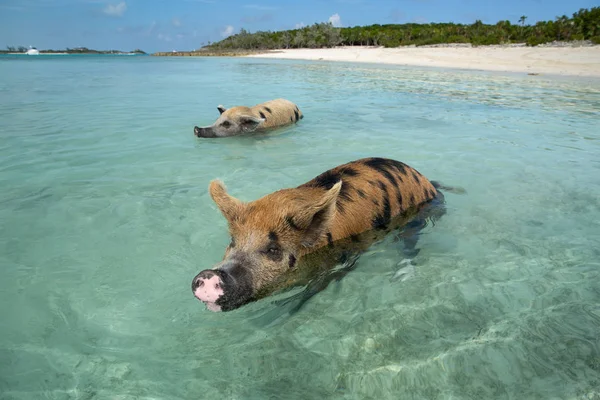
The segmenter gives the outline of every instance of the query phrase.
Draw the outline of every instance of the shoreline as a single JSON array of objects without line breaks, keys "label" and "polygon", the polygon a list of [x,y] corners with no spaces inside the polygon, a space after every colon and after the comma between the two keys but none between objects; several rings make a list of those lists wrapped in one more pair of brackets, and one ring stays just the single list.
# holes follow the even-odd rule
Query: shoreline
[{"label": "shoreline", "polygon": [[563,46],[530,47],[520,46],[480,46],[476,47],[456,46],[407,47],[391,48],[364,46],[353,46],[319,49],[283,49],[242,56],[244,57],[335,62],[348,62],[443,68],[503,72],[586,77],[600,77],[600,45],[579,47]]},{"label": "shoreline", "polygon": [[165,57],[241,57],[245,56],[262,54],[266,51],[253,50],[249,50],[240,49],[236,50],[206,50],[186,51],[156,52],[151,54],[152,56]]}]

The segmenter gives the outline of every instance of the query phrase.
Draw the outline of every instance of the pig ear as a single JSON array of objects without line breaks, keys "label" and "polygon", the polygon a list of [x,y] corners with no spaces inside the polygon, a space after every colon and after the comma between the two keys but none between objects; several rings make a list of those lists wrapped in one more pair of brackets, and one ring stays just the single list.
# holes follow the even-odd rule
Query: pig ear
[{"label": "pig ear", "polygon": [[221,181],[217,180],[210,181],[209,192],[212,198],[224,216],[229,222],[235,220],[240,211],[243,209],[243,203],[239,200],[233,197],[228,194],[224,185]]},{"label": "pig ear", "polygon": [[328,190],[321,195],[318,199],[304,206],[294,217],[300,227],[303,230],[301,244],[305,247],[309,248],[315,245],[323,235],[328,228],[335,211],[336,200],[342,185],[342,181],[340,180]]},{"label": "pig ear", "polygon": [[217,108],[220,113],[221,114],[226,111],[226,108],[222,105],[218,105]]},{"label": "pig ear", "polygon": [[241,125],[243,130],[247,132],[253,131],[257,128],[260,123],[265,121],[265,119],[257,117],[250,115],[245,115],[240,118]]}]

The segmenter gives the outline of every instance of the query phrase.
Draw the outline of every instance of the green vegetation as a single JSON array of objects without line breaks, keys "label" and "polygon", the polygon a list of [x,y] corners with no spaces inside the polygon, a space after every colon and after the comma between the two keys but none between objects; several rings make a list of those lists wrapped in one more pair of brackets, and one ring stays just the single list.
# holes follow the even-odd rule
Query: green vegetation
[{"label": "green vegetation", "polygon": [[27,48],[23,46],[17,46],[19,47],[12,46],[8,46],[5,48],[7,48],[6,52],[21,52],[23,53],[27,51]]},{"label": "green vegetation", "polygon": [[298,29],[284,31],[248,33],[244,28],[237,34],[202,48],[209,50],[259,49],[318,48],[338,46],[370,45],[392,47],[411,45],[427,45],[447,43],[470,43],[474,45],[486,45],[512,43],[526,43],[531,46],[556,41],[590,40],[597,44],[600,38],[600,6],[589,9],[581,9],[570,18],[566,16],[557,17],[554,21],[541,21],[533,25],[525,25],[528,16],[521,16],[519,20],[520,25],[514,24],[507,20],[492,25],[484,24],[479,19],[470,25],[449,23],[415,24],[417,23],[361,26],[342,28],[335,28],[329,23],[320,23]]},{"label": "green vegetation", "polygon": [[198,50],[192,51],[182,51],[162,52],[158,52],[151,54],[154,56],[203,56],[208,57],[212,56],[219,57],[231,57],[248,56],[246,55],[261,53],[257,50],[245,49],[211,49],[203,48]]}]

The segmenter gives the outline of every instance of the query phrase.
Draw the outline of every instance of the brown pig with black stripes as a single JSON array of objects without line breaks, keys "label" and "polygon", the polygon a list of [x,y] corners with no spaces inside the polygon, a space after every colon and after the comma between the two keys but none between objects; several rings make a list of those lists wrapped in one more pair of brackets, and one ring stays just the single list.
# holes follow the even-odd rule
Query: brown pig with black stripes
[{"label": "brown pig with black stripes", "polygon": [[315,272],[307,267],[311,256],[320,252],[324,256],[310,262],[321,265],[338,263],[340,253],[329,252],[340,242],[364,251],[373,242],[393,230],[404,227],[422,228],[435,209],[440,217],[443,213],[444,197],[440,189],[452,189],[430,181],[416,170],[401,162],[383,158],[364,158],[338,166],[295,188],[281,189],[252,202],[244,202],[228,194],[222,182],[215,180],[210,182],[209,193],[228,223],[231,242],[226,249],[223,260],[212,269],[203,270],[192,279],[192,293],[212,311],[229,311],[281,289],[314,277]]},{"label": "brown pig with black stripes", "polygon": [[246,133],[258,132],[281,127],[298,122],[303,116],[297,105],[285,99],[275,99],[252,107],[238,106],[227,109],[221,105],[217,107],[221,115],[213,125],[204,127],[194,126],[194,134],[199,137],[211,138],[235,136]]}]

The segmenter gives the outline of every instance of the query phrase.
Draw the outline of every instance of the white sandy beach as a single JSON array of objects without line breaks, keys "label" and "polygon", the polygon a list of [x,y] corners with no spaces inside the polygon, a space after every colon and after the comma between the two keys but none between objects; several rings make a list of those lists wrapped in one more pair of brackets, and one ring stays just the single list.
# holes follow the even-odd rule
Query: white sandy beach
[{"label": "white sandy beach", "polygon": [[356,62],[449,68],[541,74],[581,76],[591,76],[600,77],[600,46],[586,47],[500,47],[488,46],[467,48],[463,47],[414,47],[394,48],[372,47],[342,47],[327,49],[291,49],[274,52],[252,55],[247,57]]}]

